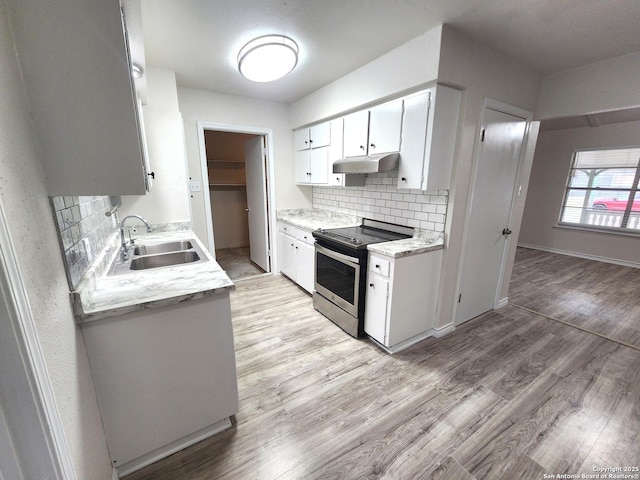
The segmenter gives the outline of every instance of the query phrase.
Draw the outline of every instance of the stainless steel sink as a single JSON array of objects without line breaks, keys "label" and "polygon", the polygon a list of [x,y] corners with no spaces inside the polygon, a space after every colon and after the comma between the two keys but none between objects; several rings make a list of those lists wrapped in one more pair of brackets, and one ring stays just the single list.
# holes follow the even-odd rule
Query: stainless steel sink
[{"label": "stainless steel sink", "polygon": [[189,241],[178,241],[174,242],[170,242],[158,244],[136,246],[133,251],[133,255],[137,256],[144,255],[152,255],[161,253],[185,251],[193,248],[193,244]]},{"label": "stainless steel sink", "polygon": [[200,256],[194,251],[183,251],[181,252],[177,252],[152,255],[132,259],[129,269],[133,270],[142,270],[170,266],[195,262],[200,260]]}]

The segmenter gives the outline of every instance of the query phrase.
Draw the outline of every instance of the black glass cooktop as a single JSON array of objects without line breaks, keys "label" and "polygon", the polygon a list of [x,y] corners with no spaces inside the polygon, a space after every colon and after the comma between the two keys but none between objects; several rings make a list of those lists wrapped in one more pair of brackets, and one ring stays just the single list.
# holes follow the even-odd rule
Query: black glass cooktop
[{"label": "black glass cooktop", "polygon": [[315,239],[332,241],[358,249],[363,248],[370,244],[409,238],[413,236],[413,228],[388,223],[369,219],[363,219],[362,225],[356,226],[331,229],[320,229],[312,232]]}]

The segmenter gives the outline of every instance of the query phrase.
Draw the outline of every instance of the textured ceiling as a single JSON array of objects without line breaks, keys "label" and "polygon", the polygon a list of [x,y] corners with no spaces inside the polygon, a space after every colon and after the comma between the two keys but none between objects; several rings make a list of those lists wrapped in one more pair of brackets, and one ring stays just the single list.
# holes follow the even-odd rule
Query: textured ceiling
[{"label": "textured ceiling", "polygon": [[[142,16],[146,64],[175,70],[179,85],[288,103],[304,96],[443,22],[448,23],[489,46],[529,65],[543,74],[551,73],[640,50],[640,0],[298,0],[142,0]],[[300,46],[300,61],[295,71],[279,81],[268,84],[256,84],[241,77],[237,70],[236,53],[250,38],[269,33],[281,33],[293,37]]]}]

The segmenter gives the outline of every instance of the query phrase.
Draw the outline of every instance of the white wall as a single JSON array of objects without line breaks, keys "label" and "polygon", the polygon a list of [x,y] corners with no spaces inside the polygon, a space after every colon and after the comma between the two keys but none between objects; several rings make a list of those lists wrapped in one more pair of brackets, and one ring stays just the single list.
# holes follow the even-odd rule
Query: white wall
[{"label": "white wall", "polygon": [[575,149],[594,148],[602,148],[640,145],[640,121],[600,126],[595,128],[589,127],[540,132],[538,141],[520,235],[518,239],[519,243],[540,248],[585,256],[593,256],[618,261],[634,263],[640,266],[640,237],[588,232],[555,227],[557,222],[572,155]]},{"label": "white wall", "polygon": [[27,295],[60,415],[78,479],[110,479],[112,470],[81,330],[75,325],[66,278],[44,180],[44,172],[26,101],[25,92],[16,60],[16,53],[8,22],[8,13],[5,1],[0,0],[0,63],[2,67],[0,78],[0,189],[0,196],[13,242]]},{"label": "white wall", "polygon": [[432,82],[437,78],[442,26],[438,26],[335,81],[290,105],[290,125],[294,128],[327,119],[387,97],[398,96],[402,92],[413,90]]},{"label": "white wall", "polygon": [[627,108],[631,106],[640,106],[640,89],[638,85],[640,74],[640,52],[636,52],[547,76],[543,79],[535,118],[540,120]]},{"label": "white wall", "polygon": [[[440,290],[438,327],[442,327],[453,321],[458,294],[458,285],[461,272],[467,220],[470,205],[472,182],[476,162],[478,142],[485,98],[491,98],[522,109],[533,112],[537,102],[541,76],[529,67],[495,52],[451,27],[445,25],[443,29],[441,58],[438,81],[460,86],[463,90],[461,113],[448,206],[446,231],[447,243],[444,253]],[[524,163],[517,183],[526,187],[535,145],[537,129],[533,128],[530,134]],[[512,214],[514,238],[517,238],[518,225],[524,205],[524,196],[517,200]],[[508,266],[515,256],[516,241],[510,243],[506,254]],[[508,267],[503,283],[499,287],[500,292],[507,290],[511,272]]]},{"label": "white wall", "polygon": [[[180,109],[184,119],[189,174],[193,180],[202,181],[204,186],[208,184],[207,179],[202,179],[201,169],[200,150],[198,139],[197,122],[201,121],[227,125],[246,126],[273,130],[273,143],[275,178],[275,209],[311,208],[311,187],[299,187],[295,185],[293,145],[293,136],[288,119],[288,109],[286,105],[277,103],[189,88],[178,88],[178,94]],[[203,242],[207,241],[205,205],[204,195],[208,195],[208,190],[204,187],[203,192],[192,192],[191,205],[195,233]]]},{"label": "white wall", "polygon": [[122,197],[123,204],[119,216],[120,220],[130,214],[137,214],[142,216],[151,224],[191,221],[182,116],[179,111],[175,74],[172,70],[148,67],[145,72],[147,79],[147,104],[143,106],[143,112],[150,167],[155,174],[152,190],[145,195]]}]

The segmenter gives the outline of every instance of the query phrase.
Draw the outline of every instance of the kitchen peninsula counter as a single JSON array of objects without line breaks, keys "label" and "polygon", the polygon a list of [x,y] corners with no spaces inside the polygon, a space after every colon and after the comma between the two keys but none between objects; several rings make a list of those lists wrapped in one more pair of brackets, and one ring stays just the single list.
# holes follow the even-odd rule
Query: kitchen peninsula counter
[{"label": "kitchen peninsula counter", "polygon": [[71,295],[75,314],[78,322],[86,322],[120,315],[146,309],[151,309],[180,303],[185,301],[207,297],[234,290],[235,286],[225,272],[213,258],[191,230],[184,230],[144,234],[140,232],[136,240],[136,245],[147,245],[159,243],[189,240],[197,244],[207,261],[133,271],[115,275],[107,275],[108,270],[119,251],[119,238],[115,238],[102,255],[102,259],[87,272]]}]

